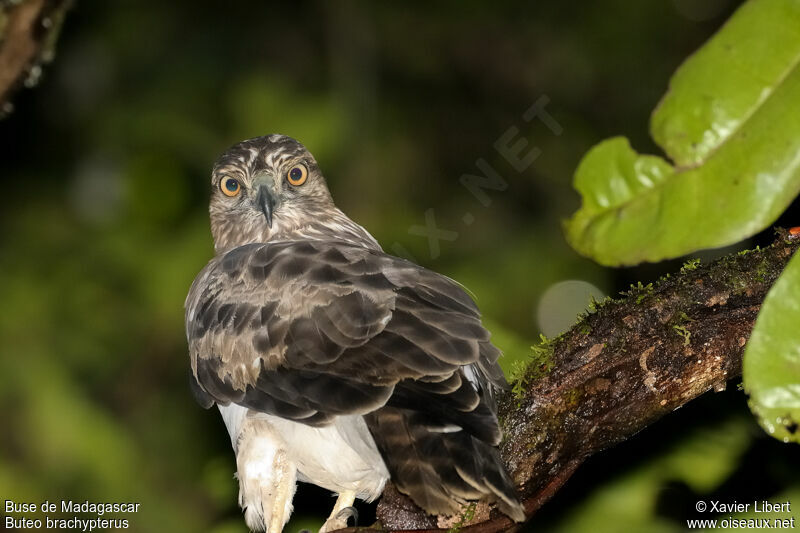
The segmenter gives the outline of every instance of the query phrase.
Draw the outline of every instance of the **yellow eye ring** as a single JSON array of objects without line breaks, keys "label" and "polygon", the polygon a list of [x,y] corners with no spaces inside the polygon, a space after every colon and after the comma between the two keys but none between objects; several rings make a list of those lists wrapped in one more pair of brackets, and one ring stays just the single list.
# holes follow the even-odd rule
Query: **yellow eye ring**
[{"label": "yellow eye ring", "polygon": [[225,195],[229,197],[233,197],[239,194],[241,190],[241,187],[239,182],[236,178],[226,177],[221,180],[219,185],[221,190]]},{"label": "yellow eye ring", "polygon": [[308,175],[308,171],[306,167],[302,164],[298,164],[291,168],[286,174],[287,180],[290,184],[294,186],[298,186],[302,185],[306,182]]}]

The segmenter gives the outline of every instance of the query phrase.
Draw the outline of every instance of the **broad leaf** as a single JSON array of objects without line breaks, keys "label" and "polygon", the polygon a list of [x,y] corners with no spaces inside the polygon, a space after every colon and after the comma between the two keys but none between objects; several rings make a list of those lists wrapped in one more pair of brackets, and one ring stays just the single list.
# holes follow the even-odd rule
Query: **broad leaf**
[{"label": "broad leaf", "polygon": [[698,249],[729,245],[760,231],[773,222],[800,191],[800,3],[795,0],[751,0],[741,7],[718,33],[678,69],[663,100],[652,117],[651,129],[654,138],[675,163],[659,157],[638,155],[623,138],[610,139],[597,145],[584,158],[576,171],[575,184],[583,199],[582,207],[566,224],[567,239],[577,251],[607,265],[633,264],[680,256]]},{"label": "broad leaf", "polygon": [[800,346],[797,335],[800,318],[800,255],[796,255],[789,263],[780,277],[768,293],[747,346],[744,358],[743,373],[745,389],[749,396],[750,407],[764,429],[775,438],[785,441],[800,442]]}]

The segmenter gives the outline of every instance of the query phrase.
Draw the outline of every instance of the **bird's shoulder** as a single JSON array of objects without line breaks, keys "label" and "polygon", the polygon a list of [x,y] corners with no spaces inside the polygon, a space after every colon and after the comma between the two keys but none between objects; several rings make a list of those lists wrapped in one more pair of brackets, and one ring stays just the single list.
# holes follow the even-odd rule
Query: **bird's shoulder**
[{"label": "bird's shoulder", "polygon": [[222,296],[235,297],[240,300],[262,301],[266,297],[292,297],[293,303],[302,292],[306,302],[314,303],[317,298],[342,296],[355,292],[369,292],[373,301],[386,298],[393,298],[397,291],[411,288],[416,290],[416,296],[432,305],[475,316],[479,315],[478,308],[460,284],[449,278],[405,259],[393,256],[373,247],[359,246],[348,241],[299,240],[246,244],[214,257],[195,278],[186,299],[187,318],[194,315],[194,311],[204,299]]}]

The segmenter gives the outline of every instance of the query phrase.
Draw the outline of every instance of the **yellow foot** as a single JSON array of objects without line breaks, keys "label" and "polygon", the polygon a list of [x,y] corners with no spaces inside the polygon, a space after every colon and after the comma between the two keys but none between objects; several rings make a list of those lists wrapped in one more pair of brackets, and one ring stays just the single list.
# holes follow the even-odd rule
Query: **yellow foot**
[{"label": "yellow foot", "polygon": [[355,492],[351,491],[345,491],[340,494],[329,517],[320,530],[320,533],[326,533],[347,527],[348,519],[352,517],[356,523],[358,516],[357,510],[352,505],[355,499]]}]

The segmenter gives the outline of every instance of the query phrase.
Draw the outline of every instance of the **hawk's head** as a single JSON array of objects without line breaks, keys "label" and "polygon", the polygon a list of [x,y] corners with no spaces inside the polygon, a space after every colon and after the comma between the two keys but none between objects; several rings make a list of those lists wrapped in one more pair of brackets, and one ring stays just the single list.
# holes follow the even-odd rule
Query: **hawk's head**
[{"label": "hawk's head", "polygon": [[233,146],[218,159],[212,171],[212,193],[210,205],[211,228],[217,252],[250,243],[286,238],[306,226],[311,225],[328,216],[335,208],[324,179],[312,154],[299,142],[287,136],[274,134],[244,141]]}]

